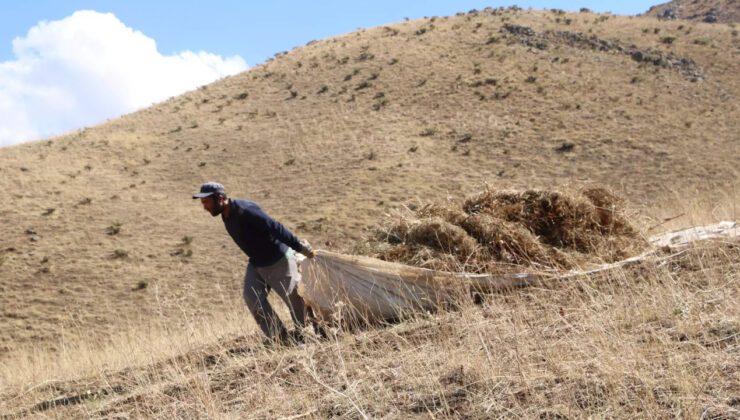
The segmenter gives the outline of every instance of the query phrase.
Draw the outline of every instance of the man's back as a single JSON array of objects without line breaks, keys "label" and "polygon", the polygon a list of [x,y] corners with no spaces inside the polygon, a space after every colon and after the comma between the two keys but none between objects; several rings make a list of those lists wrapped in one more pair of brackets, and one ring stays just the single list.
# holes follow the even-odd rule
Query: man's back
[{"label": "man's back", "polygon": [[304,248],[299,241],[288,229],[265,213],[258,204],[248,200],[231,198],[229,202],[230,209],[228,219],[222,213],[222,219],[228,232],[237,244],[250,258],[250,263],[260,267],[269,266],[284,257],[288,247],[300,252]]}]

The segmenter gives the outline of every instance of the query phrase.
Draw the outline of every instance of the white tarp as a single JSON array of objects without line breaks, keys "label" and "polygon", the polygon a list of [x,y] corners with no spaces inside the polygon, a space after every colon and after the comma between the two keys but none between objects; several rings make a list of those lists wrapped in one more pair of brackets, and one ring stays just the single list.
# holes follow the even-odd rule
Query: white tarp
[{"label": "white tarp", "polygon": [[[303,259],[301,263],[302,279],[298,291],[317,316],[324,319],[358,316],[367,320],[394,318],[405,312],[436,308],[450,297],[473,290],[490,291],[496,289],[529,285],[539,282],[571,277],[603,271],[641,260],[653,251],[615,263],[600,266],[592,270],[554,273],[526,273],[481,275],[430,270],[361,256],[352,256],[319,250],[313,259]],[[740,235],[740,226],[735,222],[723,222],[713,225],[660,234],[649,240],[656,248],[668,245],[675,247],[684,246],[696,240],[727,238]]]}]

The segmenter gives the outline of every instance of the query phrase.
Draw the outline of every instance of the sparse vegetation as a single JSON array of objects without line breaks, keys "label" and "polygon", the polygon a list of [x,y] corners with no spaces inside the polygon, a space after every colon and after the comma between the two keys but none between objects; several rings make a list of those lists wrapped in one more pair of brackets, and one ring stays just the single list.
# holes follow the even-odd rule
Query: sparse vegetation
[{"label": "sparse vegetation", "polygon": [[128,258],[129,254],[129,252],[125,250],[121,249],[116,249],[112,252],[111,257],[113,259],[123,259]]},{"label": "sparse vegetation", "polygon": [[377,102],[373,104],[373,108],[375,111],[379,111],[382,108],[389,104],[389,101],[386,99],[384,98],[377,101]]},{"label": "sparse vegetation", "polygon": [[120,232],[123,225],[123,223],[119,221],[113,221],[106,229],[107,234],[110,235],[116,235]]},{"label": "sparse vegetation", "polygon": [[[253,199],[297,235],[324,250],[342,253],[404,252],[418,263],[451,262],[450,269],[489,267],[499,272],[531,271],[550,275],[567,266],[576,270],[619,258],[616,252],[630,249],[606,240],[607,257],[588,251],[600,243],[561,228],[565,252],[545,242],[558,235],[511,229],[512,220],[486,223],[482,211],[465,215],[470,232],[489,233],[490,242],[475,242],[473,256],[491,254],[501,259],[462,259],[467,240],[446,255],[408,240],[373,249],[363,241],[382,220],[420,236],[431,220],[410,218],[431,202],[450,207],[489,185],[489,191],[537,191],[575,180],[604,183],[630,200],[628,222],[645,237],[681,228],[738,219],[736,138],[738,132],[737,33],[732,26],[612,15],[599,23],[599,14],[493,8],[453,17],[394,24],[316,42],[186,94],[86,129],[0,150],[0,183],[9,196],[0,205],[0,417],[117,418],[269,418],[733,418],[737,409],[734,365],[740,303],[735,271],[740,259],[737,238],[680,247],[645,248],[646,258],[608,270],[494,293],[466,292],[448,306],[355,330],[331,324],[325,340],[306,332],[306,345],[266,347],[242,301],[240,282],[247,262],[216,219],[189,197],[205,180],[225,183],[230,197]],[[562,214],[545,205],[512,212],[512,217],[543,221],[538,228],[562,226]],[[535,241],[529,249],[507,239],[513,231]],[[457,228],[424,237],[434,245]],[[552,261],[528,251],[552,248]],[[593,213],[580,213],[579,223],[594,223]],[[609,215],[613,209],[605,203],[593,207]],[[121,233],[106,235],[117,219]],[[494,212],[510,205],[497,200]]]},{"label": "sparse vegetation", "polygon": [[671,44],[678,38],[675,36],[666,36],[661,38],[661,42],[665,44]]}]

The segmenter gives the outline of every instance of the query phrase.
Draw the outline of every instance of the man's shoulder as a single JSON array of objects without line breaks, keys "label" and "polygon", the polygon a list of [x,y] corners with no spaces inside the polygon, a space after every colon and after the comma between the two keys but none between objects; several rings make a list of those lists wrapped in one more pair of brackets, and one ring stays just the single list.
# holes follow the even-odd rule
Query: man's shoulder
[{"label": "man's shoulder", "polygon": [[241,215],[243,214],[254,213],[261,210],[260,206],[255,202],[244,199],[239,199],[231,198],[232,208],[237,214]]}]

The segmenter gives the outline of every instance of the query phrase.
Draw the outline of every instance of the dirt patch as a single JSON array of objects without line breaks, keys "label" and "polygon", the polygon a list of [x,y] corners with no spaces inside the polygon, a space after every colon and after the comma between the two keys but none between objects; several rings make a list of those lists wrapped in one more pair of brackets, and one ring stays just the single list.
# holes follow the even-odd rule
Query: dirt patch
[{"label": "dirt patch", "polygon": [[451,202],[418,206],[407,206],[408,210],[393,216],[393,220],[375,228],[369,240],[370,248],[365,252],[381,259],[438,270],[489,273],[519,271],[526,269],[569,269],[593,263],[614,262],[634,255],[646,247],[647,243],[630,221],[625,201],[605,187],[590,185],[585,187],[563,187],[557,190],[496,191],[488,190],[469,197],[461,203]]}]

